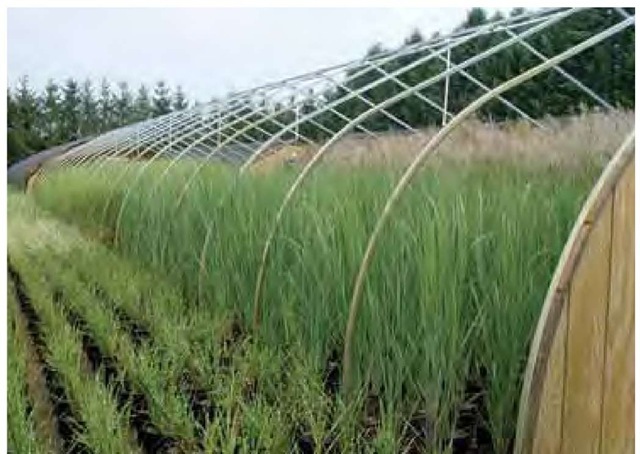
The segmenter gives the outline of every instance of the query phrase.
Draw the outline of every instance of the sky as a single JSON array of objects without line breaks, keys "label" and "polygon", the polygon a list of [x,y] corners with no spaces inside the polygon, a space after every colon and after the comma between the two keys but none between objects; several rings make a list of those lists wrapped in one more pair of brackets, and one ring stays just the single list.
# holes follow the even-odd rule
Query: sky
[{"label": "sky", "polygon": [[109,9],[87,8],[8,8],[8,84],[14,86],[19,77],[26,74],[35,89],[41,89],[50,77],[59,82],[71,76],[77,79],[92,78],[97,84],[103,76],[112,82],[125,81],[135,88],[142,82],[152,87],[161,78],[173,86],[181,85],[191,100],[205,101],[233,90],[242,89],[362,57],[371,44],[380,42],[386,47],[397,47],[411,31],[417,28],[427,37],[436,31],[449,32],[467,16],[464,8],[214,8],[203,9],[191,8],[115,8]]}]

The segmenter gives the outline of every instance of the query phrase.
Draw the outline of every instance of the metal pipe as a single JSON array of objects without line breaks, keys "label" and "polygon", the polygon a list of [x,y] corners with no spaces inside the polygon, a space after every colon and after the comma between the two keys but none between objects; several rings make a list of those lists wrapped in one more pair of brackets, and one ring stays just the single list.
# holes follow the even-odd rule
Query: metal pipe
[{"label": "metal pipe", "polygon": [[347,324],[344,337],[343,366],[343,372],[342,381],[347,391],[351,388],[353,337],[358,313],[361,305],[364,280],[369,268],[382,231],[401,195],[411,182],[427,158],[436,152],[436,147],[458,126],[467,118],[485,104],[503,93],[591,47],[621,31],[634,23],[635,18],[629,18],[597,34],[586,40],[507,81],[478,98],[464,109],[449,123],[445,126],[432,138],[408,167],[390,195],[380,215],[368,242],[354,285]]}]

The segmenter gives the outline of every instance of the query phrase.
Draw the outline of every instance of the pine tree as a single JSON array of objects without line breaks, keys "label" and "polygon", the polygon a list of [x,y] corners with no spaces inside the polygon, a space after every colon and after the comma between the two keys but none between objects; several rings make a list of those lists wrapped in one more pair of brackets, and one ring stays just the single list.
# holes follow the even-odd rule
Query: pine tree
[{"label": "pine tree", "polygon": [[83,82],[82,89],[80,96],[81,100],[80,107],[80,128],[82,136],[92,135],[98,132],[99,123],[97,103],[94,97],[93,86],[92,82],[88,79]]},{"label": "pine tree", "polygon": [[404,45],[408,46],[423,42],[424,38],[420,31],[418,29],[414,29],[411,33],[404,41]]},{"label": "pine tree", "polygon": [[467,16],[465,21],[463,22],[462,27],[465,28],[474,27],[485,24],[488,20],[486,11],[482,8],[474,7],[467,12]]},{"label": "pine tree", "polygon": [[134,117],[135,121],[140,121],[148,119],[152,116],[152,109],[151,102],[148,89],[143,83],[139,88],[135,101],[134,108]]},{"label": "pine tree", "polygon": [[29,153],[29,152],[42,149],[46,145],[41,128],[41,122],[38,120],[42,114],[42,107],[35,93],[29,85],[29,81],[27,76],[23,76],[19,80],[13,99],[14,105],[14,114],[12,138],[13,143],[12,146],[20,148],[20,153]]},{"label": "pine tree", "polygon": [[133,116],[133,98],[127,83],[123,81],[118,83],[118,93],[115,102],[115,111],[117,126],[122,126],[134,121]]},{"label": "pine tree", "polygon": [[16,101],[15,101],[12,89],[9,87],[7,90],[7,124],[8,128],[16,128],[18,124],[18,110]]},{"label": "pine tree", "polygon": [[98,125],[98,131],[103,132],[107,131],[115,125],[115,116],[114,99],[110,84],[104,77],[101,82],[100,95],[97,105],[98,114],[99,120]]},{"label": "pine tree", "polygon": [[36,96],[34,92],[29,85],[28,76],[24,76],[19,79],[15,97],[17,120],[17,127],[18,127],[31,134],[35,134],[36,133],[35,129],[37,121],[37,116],[38,106]]},{"label": "pine tree", "polygon": [[7,163],[9,167],[11,165],[15,162],[27,156],[30,152],[21,124],[18,104],[15,96],[9,88],[7,91],[7,120],[8,124],[7,133]]},{"label": "pine tree", "polygon": [[188,108],[189,104],[183,91],[182,86],[178,85],[173,96],[173,101],[172,105],[173,111],[179,111]]},{"label": "pine tree", "polygon": [[61,114],[62,112],[62,122],[64,134],[69,140],[73,140],[79,137],[80,131],[80,102],[79,87],[77,81],[72,78],[67,79],[63,88],[63,96]]},{"label": "pine tree", "polygon": [[171,100],[170,91],[168,87],[164,81],[159,81],[154,89],[153,106],[153,115],[158,116],[167,114],[171,112]]},{"label": "pine tree", "polygon": [[[26,76],[19,80],[17,86],[7,92],[8,155],[11,160],[54,144],[70,141],[77,134],[85,135],[108,131],[119,125],[187,108],[189,104],[181,86],[176,86],[173,96],[165,81],[157,82],[152,97],[147,86],[140,86],[134,98],[126,84],[120,83],[115,95],[106,79],[101,80],[100,92],[96,100],[89,80],[80,87],[72,78],[60,84],[50,80],[41,93],[35,94]],[[613,105],[633,109],[635,100],[635,28],[630,27],[621,33],[564,62],[561,66]],[[548,71],[539,75],[535,83],[527,83],[510,91],[505,97],[536,119],[548,114],[559,116],[580,112],[583,107],[594,108],[599,104],[556,71]],[[580,11],[527,38],[527,42],[547,56],[555,55],[619,21],[621,17],[613,7]],[[371,107],[357,96],[345,101],[346,89],[336,85],[318,93],[309,93],[308,98],[296,102],[302,115],[339,100],[334,110],[329,110],[313,117],[318,127],[307,122],[300,126],[300,133],[315,139],[326,139],[328,132],[321,127],[336,131],[345,126],[346,120],[335,112],[353,118]],[[494,87],[539,63],[540,59],[523,46],[513,45],[466,69],[487,86]],[[407,96],[386,109],[413,127],[441,124],[442,114],[415,96]],[[481,94],[483,90],[460,74],[452,74],[449,80],[448,111],[458,112]],[[459,64],[503,41],[506,37],[504,33],[490,33],[472,39],[451,49],[451,60]],[[278,112],[277,121],[290,123],[295,112],[285,103],[266,102],[258,99],[244,103],[237,112],[251,121],[260,117],[260,111]],[[446,64],[441,59],[433,58],[399,75],[400,80],[411,87],[442,73]],[[383,78],[382,72],[364,64],[348,69],[346,87],[355,90]],[[361,93],[363,97],[377,104],[406,89],[389,80]],[[497,101],[485,105],[479,114],[480,118],[502,121],[518,115]],[[408,52],[381,65],[384,71],[391,73],[427,55],[426,51]],[[370,116],[363,125],[369,129],[382,131],[397,127],[391,119],[380,114]],[[458,29],[488,23],[488,13],[480,8],[468,10],[467,16]],[[444,94],[444,80],[420,90],[421,94],[441,104]],[[407,47],[425,41],[419,30],[413,30],[403,42]],[[366,59],[375,62],[385,50],[380,43],[367,50]],[[278,130],[276,124],[262,124],[265,136]],[[524,9],[513,9],[508,16],[523,14]],[[490,20],[501,19],[501,14],[495,13]]]},{"label": "pine tree", "polygon": [[60,143],[62,136],[61,131],[62,127],[61,122],[61,109],[60,88],[56,82],[50,79],[45,86],[43,100],[42,98],[43,114],[41,117],[42,130],[44,131],[44,136],[48,144],[55,144]]}]

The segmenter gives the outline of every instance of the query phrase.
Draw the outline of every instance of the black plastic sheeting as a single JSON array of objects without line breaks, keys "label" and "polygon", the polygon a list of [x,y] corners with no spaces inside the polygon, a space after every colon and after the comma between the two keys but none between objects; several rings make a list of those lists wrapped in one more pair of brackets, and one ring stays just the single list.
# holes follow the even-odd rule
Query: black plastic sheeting
[{"label": "black plastic sheeting", "polygon": [[86,142],[91,139],[87,138],[60,145],[34,154],[10,166],[7,171],[7,177],[8,183],[21,189],[26,188],[27,182],[30,176],[41,166],[47,161],[61,155],[69,150]]}]

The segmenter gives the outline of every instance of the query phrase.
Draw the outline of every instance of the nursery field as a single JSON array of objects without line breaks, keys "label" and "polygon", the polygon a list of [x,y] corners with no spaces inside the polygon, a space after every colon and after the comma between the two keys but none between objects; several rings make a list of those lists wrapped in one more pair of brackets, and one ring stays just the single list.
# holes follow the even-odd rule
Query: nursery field
[{"label": "nursery field", "polygon": [[[9,444],[18,452],[227,452],[510,452],[515,434],[517,407],[528,348],[550,278],[577,213],[601,168],[601,160],[585,159],[580,166],[522,165],[511,162],[443,162],[426,169],[408,192],[386,230],[365,283],[364,302],[354,330],[345,334],[353,283],[368,236],[399,172],[392,167],[325,165],[316,172],[284,214],[268,259],[261,293],[255,293],[264,244],[283,196],[296,174],[287,167],[240,178],[229,168],[210,164],[194,174],[195,162],[183,161],[165,172],[169,162],[104,162],[98,169],[80,166],[49,171],[28,195],[9,193],[9,250],[10,382]],[[344,377],[344,336],[352,336],[349,375]]]},{"label": "nursery field", "polygon": [[[239,90],[191,107],[163,109],[157,89],[149,116],[138,111],[126,122],[119,93],[112,109],[97,109],[101,134],[47,160],[47,151],[8,169],[26,192],[8,188],[8,444],[10,453],[291,453],[470,454],[609,451],[631,447],[633,410],[623,403],[632,392],[633,282],[634,123],[635,10],[628,8],[546,8],[491,16],[475,7],[453,32],[424,39],[416,29],[397,49],[374,45],[363,58]],[[65,84],[61,110],[49,108],[50,93],[32,109],[25,78],[15,95],[16,141],[26,132],[67,140],[51,131],[61,125],[73,137],[85,132],[85,115],[74,116]],[[62,116],[50,121],[41,107]],[[99,105],[109,93],[104,83]]]}]

